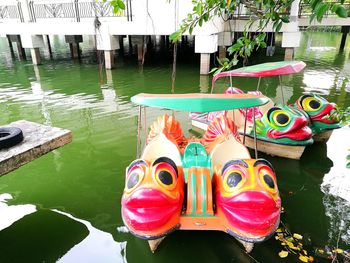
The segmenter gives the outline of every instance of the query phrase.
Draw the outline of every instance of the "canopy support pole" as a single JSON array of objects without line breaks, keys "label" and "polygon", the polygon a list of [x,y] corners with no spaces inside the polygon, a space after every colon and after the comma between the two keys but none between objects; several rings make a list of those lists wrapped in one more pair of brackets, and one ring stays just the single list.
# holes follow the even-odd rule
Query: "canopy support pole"
[{"label": "canopy support pole", "polygon": [[140,138],[141,134],[140,135],[141,131],[141,118],[142,110],[141,106],[139,106],[138,121],[137,126],[138,124],[137,135],[137,149],[136,158],[137,160],[140,156],[140,152],[141,136]]},{"label": "canopy support pole", "polygon": [[256,131],[256,125],[255,114],[255,110],[256,109],[252,108],[253,112],[253,122],[254,136],[255,152],[255,159],[258,159],[257,146]]},{"label": "canopy support pole", "polygon": [[246,130],[247,122],[247,108],[245,108],[245,117],[244,130],[243,141],[243,145],[245,145]]},{"label": "canopy support pole", "polygon": [[258,78],[257,91],[259,91],[261,79],[261,77]]},{"label": "canopy support pole", "polygon": [[279,76],[279,81],[281,92],[282,97],[282,101],[283,105],[285,105],[285,101],[284,96],[282,84],[281,76],[279,74],[278,78]]}]

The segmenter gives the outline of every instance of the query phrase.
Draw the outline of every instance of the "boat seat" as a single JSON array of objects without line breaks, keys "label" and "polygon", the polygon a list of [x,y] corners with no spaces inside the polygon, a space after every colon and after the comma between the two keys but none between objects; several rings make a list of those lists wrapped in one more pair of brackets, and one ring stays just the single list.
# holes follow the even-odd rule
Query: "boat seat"
[{"label": "boat seat", "polygon": [[193,142],[188,144],[184,152],[183,159],[183,164],[185,180],[187,184],[187,202],[186,215],[189,215],[193,216],[198,215],[213,215],[213,200],[212,196],[211,171],[211,162],[210,158],[207,153],[204,146],[200,143],[196,142]]},{"label": "boat seat", "polygon": [[141,157],[142,159],[150,162],[151,163],[160,157],[167,157],[172,160],[174,161],[177,166],[182,166],[181,157],[178,147],[163,134],[159,134],[157,137],[153,138],[151,142],[147,144],[145,148]]},{"label": "boat seat", "polygon": [[251,159],[251,157],[248,150],[241,142],[237,141],[235,137],[231,135],[229,139],[220,144],[216,145],[210,154],[213,168],[214,167],[218,166],[222,167],[227,161],[235,159]]},{"label": "boat seat", "polygon": [[187,202],[186,215],[194,216],[199,215],[203,216],[214,215],[213,209],[213,205],[211,175],[210,169],[206,167],[192,167],[187,169],[188,180],[187,181]]}]

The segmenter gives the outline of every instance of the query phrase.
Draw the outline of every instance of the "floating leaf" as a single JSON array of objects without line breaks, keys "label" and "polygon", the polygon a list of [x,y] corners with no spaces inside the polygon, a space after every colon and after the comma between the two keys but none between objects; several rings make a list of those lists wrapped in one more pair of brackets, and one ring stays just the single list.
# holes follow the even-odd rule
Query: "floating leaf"
[{"label": "floating leaf", "polygon": [[303,236],[299,234],[295,233],[294,232],[293,237],[300,240],[303,239]]},{"label": "floating leaf", "polygon": [[309,258],[307,256],[299,255],[299,260],[303,262],[309,262]]},{"label": "floating leaf", "polygon": [[343,250],[338,248],[334,251],[340,254],[341,254],[345,251]]},{"label": "floating leaf", "polygon": [[283,258],[287,257],[289,253],[287,251],[283,250],[278,253],[279,257]]}]

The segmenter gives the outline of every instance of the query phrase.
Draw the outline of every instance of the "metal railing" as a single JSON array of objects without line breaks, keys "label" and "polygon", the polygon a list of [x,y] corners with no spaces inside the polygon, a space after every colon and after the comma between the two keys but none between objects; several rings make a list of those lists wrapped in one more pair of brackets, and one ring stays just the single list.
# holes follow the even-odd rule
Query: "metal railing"
[{"label": "metal railing", "polygon": [[[313,13],[312,10],[311,6],[302,2],[299,5],[298,17],[300,18],[303,17],[311,17],[309,16]],[[337,14],[333,13],[329,11],[327,11],[323,16],[324,18],[329,17],[337,17]],[[347,11],[348,10],[350,10],[350,4],[348,3],[343,4],[343,5]],[[323,2],[326,3],[339,3],[337,2],[327,1],[329,2]],[[348,12],[348,17],[349,15],[349,11]]]},{"label": "metal railing", "polygon": [[36,22],[43,19],[67,19],[71,21],[79,22],[85,18],[118,17],[127,17],[127,21],[132,21],[131,0],[125,0],[125,10],[119,13],[118,14],[114,13],[113,7],[110,5],[110,1],[105,2],[93,0],[77,0],[41,1],[37,1],[33,0],[29,2],[29,10],[31,22]]},{"label": "metal railing", "polygon": [[22,22],[24,22],[23,13],[21,8],[21,4],[19,1],[18,3],[3,5],[0,4],[0,21],[5,20],[16,20]]}]

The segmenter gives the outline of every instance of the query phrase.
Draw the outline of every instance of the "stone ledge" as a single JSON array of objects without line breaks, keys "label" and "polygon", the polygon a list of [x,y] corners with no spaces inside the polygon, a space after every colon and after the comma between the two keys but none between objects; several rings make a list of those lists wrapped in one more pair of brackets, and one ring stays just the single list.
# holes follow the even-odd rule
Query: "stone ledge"
[{"label": "stone ledge", "polygon": [[72,141],[72,133],[68,130],[44,125],[24,120],[20,120],[5,126],[18,127],[23,131],[24,139],[20,144],[7,149],[0,150],[0,176],[4,175],[37,158]]}]

